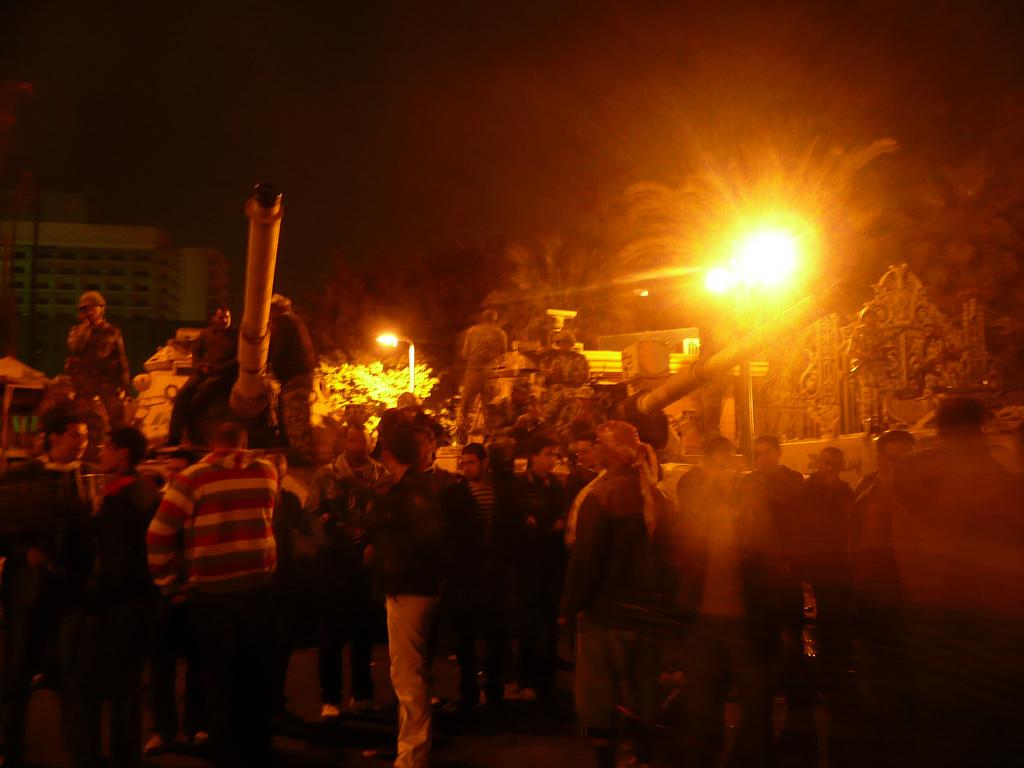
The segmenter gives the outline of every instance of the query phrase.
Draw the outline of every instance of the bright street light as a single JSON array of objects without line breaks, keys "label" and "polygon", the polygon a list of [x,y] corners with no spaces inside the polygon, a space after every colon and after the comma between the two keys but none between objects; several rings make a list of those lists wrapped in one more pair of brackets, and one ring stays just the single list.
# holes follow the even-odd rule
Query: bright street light
[{"label": "bright street light", "polygon": [[740,245],[737,258],[739,276],[745,283],[771,286],[781,284],[796,268],[798,247],[796,239],[788,233],[780,230],[767,230],[754,233],[745,239]]},{"label": "bright street light", "polygon": [[397,348],[399,343],[407,343],[409,347],[409,391],[415,395],[415,347],[413,342],[408,339],[401,338],[392,333],[385,333],[378,336],[376,340],[381,345]]},{"label": "bright street light", "polygon": [[719,294],[726,293],[734,287],[736,281],[735,276],[732,270],[721,267],[717,267],[710,270],[707,274],[705,282],[707,289],[713,293]]},{"label": "bright street light", "polygon": [[705,287],[713,293],[724,294],[741,284],[750,287],[778,287],[794,273],[797,267],[799,246],[797,238],[783,230],[761,230],[751,234],[737,243],[734,258],[725,266],[714,267],[707,272],[705,279]]}]

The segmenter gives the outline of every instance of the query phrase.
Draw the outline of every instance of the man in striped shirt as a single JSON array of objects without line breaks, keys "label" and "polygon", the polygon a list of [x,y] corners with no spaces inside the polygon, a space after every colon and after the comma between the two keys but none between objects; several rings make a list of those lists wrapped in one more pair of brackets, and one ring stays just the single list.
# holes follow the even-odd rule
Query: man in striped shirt
[{"label": "man in striped shirt", "polygon": [[463,479],[440,495],[447,525],[448,561],[447,601],[456,633],[456,652],[460,669],[461,711],[469,716],[479,704],[480,693],[477,682],[476,641],[478,634],[483,634],[486,644],[486,679],[484,689],[489,713],[499,713],[504,691],[503,669],[508,653],[508,589],[514,558],[519,550],[522,517],[511,487],[489,471],[487,450],[480,443],[469,443],[463,449],[459,464]]},{"label": "man in striped shirt", "polygon": [[273,611],[271,581],[275,566],[275,543],[271,526],[278,485],[276,467],[247,450],[247,434],[242,426],[227,422],[218,428],[212,441],[213,452],[178,475],[171,484],[149,528],[147,539],[150,572],[161,590],[171,590],[182,576],[189,591],[194,625],[199,641],[211,745],[217,765],[268,765],[272,759],[271,719],[273,684]]}]

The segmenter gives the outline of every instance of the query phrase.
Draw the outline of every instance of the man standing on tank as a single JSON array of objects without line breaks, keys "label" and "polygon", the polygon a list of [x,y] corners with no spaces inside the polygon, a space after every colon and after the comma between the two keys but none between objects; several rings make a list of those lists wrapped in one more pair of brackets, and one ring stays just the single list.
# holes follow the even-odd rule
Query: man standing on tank
[{"label": "man standing on tank", "polygon": [[270,311],[270,339],[268,361],[269,367],[281,386],[280,397],[280,424],[290,450],[290,460],[293,465],[298,465],[315,463],[316,458],[310,419],[310,402],[313,384],[313,372],[316,365],[316,355],[309,333],[303,320],[293,311],[291,299],[279,294],[273,294]]},{"label": "man standing on tank", "polygon": [[[97,398],[110,430],[125,426],[123,397],[129,386],[130,376],[123,338],[119,329],[105,319],[106,301],[98,291],[87,291],[80,296],[78,303],[78,322],[70,329],[67,341],[68,353],[63,372],[71,378],[76,403],[98,414]],[[90,442],[97,443],[96,435],[90,434]]]}]

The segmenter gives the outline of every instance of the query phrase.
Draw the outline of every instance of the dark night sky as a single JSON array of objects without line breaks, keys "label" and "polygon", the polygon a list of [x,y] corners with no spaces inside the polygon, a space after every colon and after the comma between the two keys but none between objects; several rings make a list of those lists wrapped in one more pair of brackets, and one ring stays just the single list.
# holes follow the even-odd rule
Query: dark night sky
[{"label": "dark night sky", "polygon": [[458,242],[500,236],[527,238],[551,230],[599,205],[636,180],[678,181],[694,147],[726,153],[737,136],[760,130],[777,142],[819,136],[839,143],[895,136],[903,147],[899,161],[908,169],[978,150],[1006,99],[1024,82],[1023,27],[1011,4],[854,2],[758,3],[365,3],[205,2],[108,4],[6,1],[0,26],[0,79],[30,80],[36,93],[24,106],[2,175],[34,167],[45,189],[88,194],[92,220],[165,227],[176,245],[216,246],[240,265],[245,229],[242,207],[249,185],[260,178],[278,181],[287,195],[279,277],[282,287],[301,296],[315,287],[309,271],[333,245],[358,262],[383,251],[418,254]]}]

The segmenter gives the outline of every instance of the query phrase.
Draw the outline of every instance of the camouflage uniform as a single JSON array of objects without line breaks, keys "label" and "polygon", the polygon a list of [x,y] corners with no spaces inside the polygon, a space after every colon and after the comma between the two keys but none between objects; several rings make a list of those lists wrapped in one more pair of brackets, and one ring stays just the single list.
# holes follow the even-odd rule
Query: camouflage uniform
[{"label": "camouflage uniform", "polygon": [[586,385],[589,378],[589,363],[585,356],[574,350],[568,351],[552,351],[543,357],[540,363],[540,369],[544,376],[547,393],[543,411],[544,421],[554,422],[560,413],[570,401],[571,390]]},{"label": "camouflage uniform", "polygon": [[280,406],[284,431],[291,454],[295,457],[309,461],[315,460],[316,453],[310,418],[310,400],[312,393],[312,374],[294,377],[281,385]]},{"label": "camouflage uniform", "polygon": [[[70,377],[74,390],[75,401],[106,419],[109,430],[124,426],[124,405],[120,395],[129,387],[129,368],[121,332],[116,326],[104,320],[95,325],[84,322],[76,323],[70,330],[67,342],[68,354],[63,371]],[[97,397],[103,410],[96,403]],[[96,435],[90,435],[90,443]]]},{"label": "camouflage uniform", "polygon": [[275,377],[280,383],[280,423],[293,461],[316,462],[316,452],[310,417],[310,402],[313,392],[313,374],[316,364],[316,355],[307,329],[301,318],[291,310],[290,300],[275,294],[272,305],[268,362]]},{"label": "camouflage uniform", "polygon": [[[498,358],[506,352],[508,344],[505,332],[495,324],[486,322],[472,326],[467,330],[461,355],[466,361],[466,370],[463,378],[459,416],[460,429],[464,429],[468,426],[470,414],[477,399],[483,398],[490,372]],[[486,409],[486,402],[482,403]]]}]

